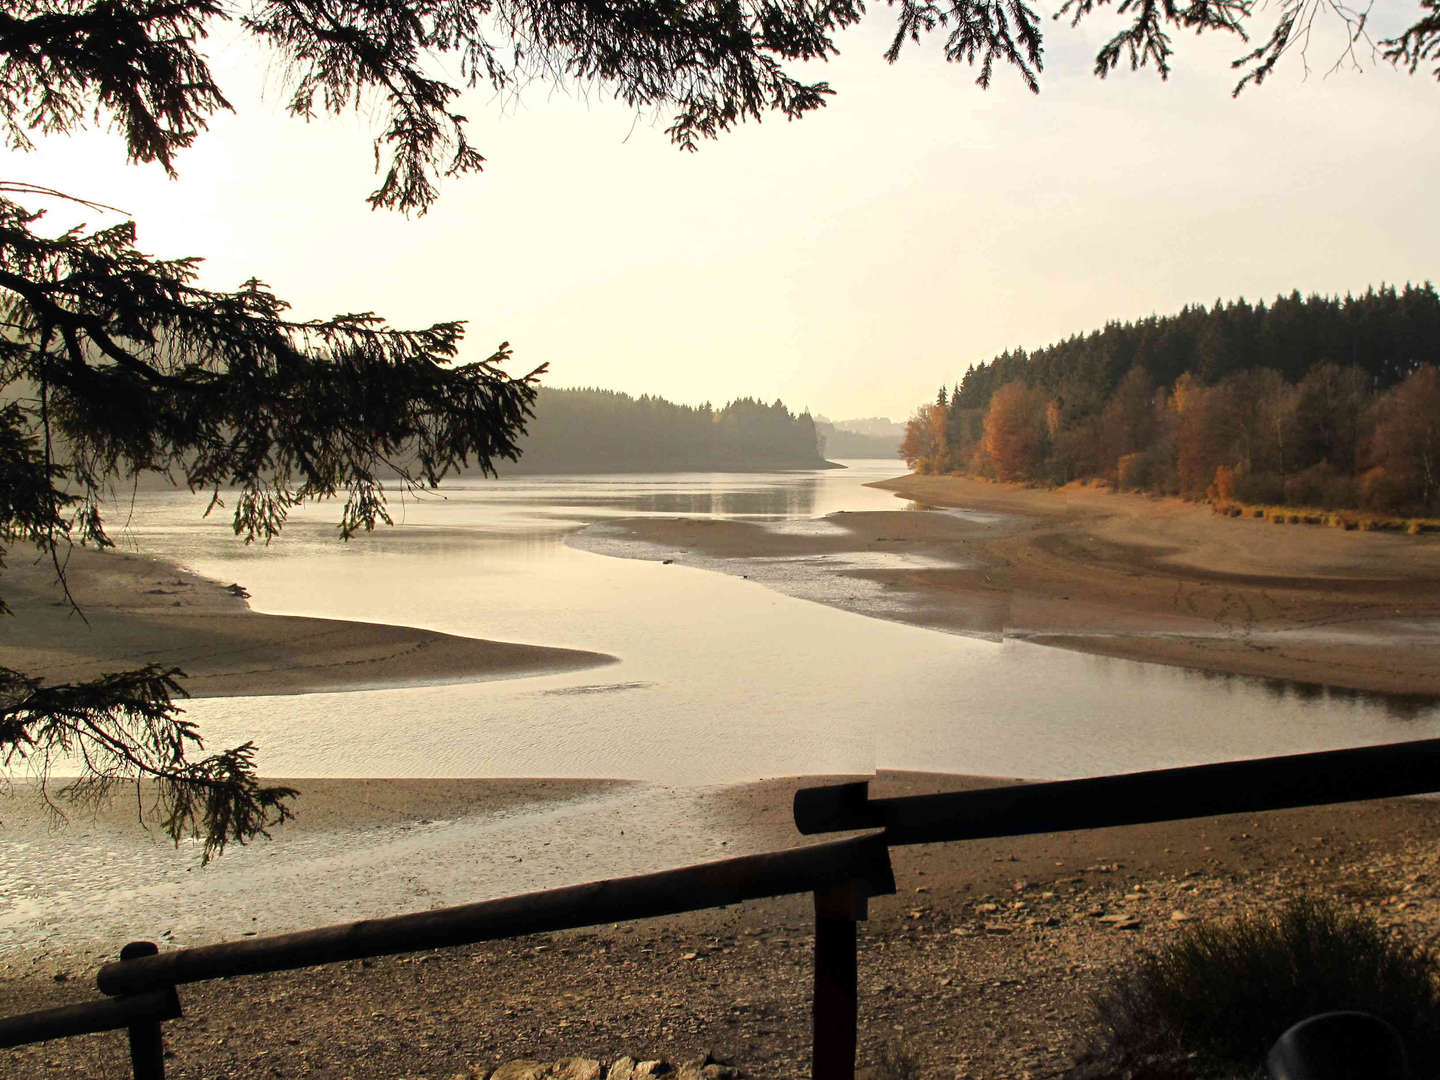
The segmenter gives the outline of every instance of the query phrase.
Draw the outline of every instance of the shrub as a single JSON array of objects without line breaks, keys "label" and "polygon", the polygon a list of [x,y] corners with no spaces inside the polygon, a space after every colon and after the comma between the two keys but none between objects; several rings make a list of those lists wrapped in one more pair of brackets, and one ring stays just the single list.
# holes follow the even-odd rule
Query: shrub
[{"label": "shrub", "polygon": [[897,1041],[888,1041],[879,1048],[875,1064],[872,1068],[860,1070],[859,1076],[867,1080],[919,1080],[921,1074],[918,1062],[905,1045]]},{"label": "shrub", "polygon": [[1319,1012],[1355,1009],[1387,1019],[1401,1035],[1415,1076],[1435,1075],[1440,1068],[1440,968],[1433,954],[1395,939],[1374,921],[1331,903],[1301,899],[1272,912],[1245,916],[1226,923],[1201,924],[1158,952],[1142,954],[1132,969],[1115,976],[1094,1001],[1096,1033],[1071,1077],[1153,1077],[1261,1076],[1265,1055],[1276,1038],[1292,1025]]},{"label": "shrub", "polygon": [[1235,496],[1235,471],[1230,467],[1220,464],[1216,469],[1214,481],[1209,494],[1212,500],[1223,503],[1232,502]]},{"label": "shrub", "polygon": [[1281,478],[1274,473],[1245,471],[1235,475],[1234,486],[1235,495],[1241,501],[1249,503],[1276,503],[1297,501],[1288,498]]}]

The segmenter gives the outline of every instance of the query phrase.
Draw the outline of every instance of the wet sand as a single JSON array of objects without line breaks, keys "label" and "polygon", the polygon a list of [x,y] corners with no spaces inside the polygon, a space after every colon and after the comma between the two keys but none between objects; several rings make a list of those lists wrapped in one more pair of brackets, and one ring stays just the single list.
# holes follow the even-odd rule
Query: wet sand
[{"label": "wet sand", "polygon": [[153,663],[184,670],[183,688],[193,697],[275,695],[395,687],[513,677],[573,670],[614,662],[606,654],[469,638],[408,627],[327,619],[259,614],[250,609],[239,586],[210,580],[164,560],[111,551],[74,549],[67,558],[66,581],[80,613],[69,604],[50,564],[13,551],[0,581],[0,593],[15,617],[0,619],[0,665],[58,682],[79,680]]},{"label": "wet sand", "polygon": [[665,560],[744,575],[797,595],[873,616],[992,639],[1013,638],[1121,658],[1433,701],[1440,692],[1440,537],[1360,532],[1217,517],[1205,506],[1075,485],[1053,492],[951,477],[910,476],[877,484],[938,513],[896,511],[838,513],[800,528],[741,521],[645,518],[593,525],[570,542],[606,554]]}]

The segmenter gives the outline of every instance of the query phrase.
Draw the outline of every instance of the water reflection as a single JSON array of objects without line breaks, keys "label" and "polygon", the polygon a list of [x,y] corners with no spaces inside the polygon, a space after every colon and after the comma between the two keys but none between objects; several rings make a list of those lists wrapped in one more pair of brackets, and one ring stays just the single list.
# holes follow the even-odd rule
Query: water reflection
[{"label": "water reflection", "polygon": [[727,486],[698,489],[691,487],[661,488],[626,488],[614,484],[592,493],[569,491],[550,493],[535,491],[525,502],[537,507],[573,507],[603,510],[606,516],[655,514],[694,516],[763,517],[808,517],[814,512],[819,484],[814,478],[804,477],[789,483],[742,487]]},{"label": "water reflection", "polygon": [[1276,701],[1313,706],[1333,705],[1338,706],[1368,705],[1381,709],[1390,717],[1399,721],[1430,720],[1440,705],[1440,695],[1420,693],[1398,693],[1349,688],[1275,677],[1250,676],[1200,670],[1184,669],[1187,677],[1207,683],[1229,683],[1242,682],[1258,687]]}]

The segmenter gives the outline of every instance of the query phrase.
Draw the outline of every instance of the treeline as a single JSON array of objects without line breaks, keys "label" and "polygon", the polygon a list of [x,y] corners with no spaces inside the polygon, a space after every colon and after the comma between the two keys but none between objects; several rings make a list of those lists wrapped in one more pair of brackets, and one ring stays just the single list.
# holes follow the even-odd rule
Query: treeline
[{"label": "treeline", "polygon": [[816,426],[808,413],[794,415],[779,399],[769,406],[752,398],[740,398],[722,407],[681,405],[650,395],[635,396],[596,388],[546,388],[541,391],[526,435],[521,441],[521,461],[501,465],[501,476],[519,473],[746,470],[776,468],[814,468],[826,465],[818,450]]},{"label": "treeline", "polygon": [[900,455],[921,472],[961,471],[1005,480],[1058,484],[1095,477],[1127,489],[1229,501],[1426,513],[1440,508],[1440,299],[1429,282],[1400,290],[1387,286],[1343,299],[1293,294],[1253,306],[1244,301],[1186,308],[1176,315],[1118,324],[1029,353],[1018,349],[971,368],[952,392],[942,387],[935,402],[919,408],[908,423]]}]

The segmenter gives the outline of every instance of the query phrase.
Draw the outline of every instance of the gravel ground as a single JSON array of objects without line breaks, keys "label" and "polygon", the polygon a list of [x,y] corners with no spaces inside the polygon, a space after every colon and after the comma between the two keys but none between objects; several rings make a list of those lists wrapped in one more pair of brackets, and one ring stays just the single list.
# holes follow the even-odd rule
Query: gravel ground
[{"label": "gravel ground", "polygon": [[[1066,1068],[1086,1027],[1088,1000],[1109,973],[1141,949],[1162,945],[1193,920],[1220,918],[1305,892],[1334,896],[1374,914],[1396,931],[1428,945],[1440,934],[1440,865],[1433,841],[1440,803],[1406,800],[1047,837],[896,850],[897,896],[877,899],[860,934],[861,1066],[874,1062],[883,1044],[902,1045],[927,1077],[1019,1078],[1053,1076]],[[181,988],[185,1018],[166,1025],[167,1076],[181,1078],[333,1077],[372,1080],[482,1076],[506,1060],[570,1057],[693,1060],[708,1052],[756,1077],[807,1077],[812,936],[808,898],[789,898],[664,919]],[[19,1077],[127,1076],[124,1038],[110,1033],[0,1052],[0,1075]],[[95,996],[89,971],[39,970],[0,981],[0,1014]]]}]

